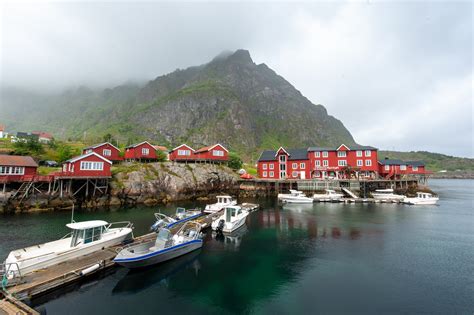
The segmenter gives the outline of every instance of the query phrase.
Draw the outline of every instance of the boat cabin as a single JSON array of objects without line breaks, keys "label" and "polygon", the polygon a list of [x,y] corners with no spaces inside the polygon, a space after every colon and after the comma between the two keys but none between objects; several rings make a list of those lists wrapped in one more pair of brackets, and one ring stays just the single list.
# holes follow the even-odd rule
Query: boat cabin
[{"label": "boat cabin", "polygon": [[242,212],[242,211],[241,207],[235,206],[231,207],[226,207],[225,210],[225,222],[232,222],[235,217],[239,216]]},{"label": "boat cabin", "polygon": [[71,235],[72,233],[71,242],[71,247],[75,247],[79,245],[86,244],[96,241],[100,240],[103,233],[107,231],[109,223],[105,221],[99,220],[92,221],[88,221],[75,223],[70,223],[65,225],[72,230]]},{"label": "boat cabin", "polygon": [[233,200],[233,198],[231,196],[227,195],[223,195],[221,196],[216,196],[217,200],[217,203],[222,204],[228,204],[232,202]]},{"label": "boat cabin", "polygon": [[422,199],[427,199],[435,197],[432,194],[428,193],[421,192],[417,192],[417,198]]}]

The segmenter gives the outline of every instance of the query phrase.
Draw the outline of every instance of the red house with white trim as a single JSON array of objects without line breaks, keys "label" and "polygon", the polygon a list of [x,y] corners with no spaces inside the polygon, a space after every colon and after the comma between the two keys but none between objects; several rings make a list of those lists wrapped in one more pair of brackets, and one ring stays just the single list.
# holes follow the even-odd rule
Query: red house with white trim
[{"label": "red house with white trim", "polygon": [[112,162],[109,160],[94,152],[90,152],[90,153],[73,158],[63,163],[62,172],[57,173],[54,175],[60,177],[89,178],[108,178],[112,176],[111,172],[111,168]]},{"label": "red house with white trim", "polygon": [[37,172],[38,165],[31,156],[26,156],[0,155],[0,182],[17,182],[22,181],[25,176],[36,176]]},{"label": "red house with white trim", "polygon": [[123,159],[120,155],[121,152],[120,149],[108,142],[107,142],[95,145],[84,148],[82,153],[84,154],[88,154],[89,153],[94,152],[103,157],[109,160],[109,161],[116,162],[122,161]]},{"label": "red house with white trim", "polygon": [[281,147],[276,151],[263,151],[258,161],[257,173],[259,178],[274,179],[309,179],[311,172],[307,149],[285,149]]},{"label": "red house with white trim", "polygon": [[181,145],[173,149],[169,152],[169,160],[172,161],[193,161],[197,158],[194,154],[195,150],[189,146],[185,144],[181,144]]},{"label": "red house with white trim", "polygon": [[157,160],[156,148],[147,141],[145,141],[143,142],[126,147],[125,150],[124,159],[127,160],[150,161]]},{"label": "red house with white trim", "polygon": [[225,147],[220,144],[214,144],[216,145],[208,146],[199,149],[194,152],[194,155],[197,160],[212,161],[228,161],[228,151]]},{"label": "red house with white trim", "polygon": [[421,161],[404,161],[397,159],[389,159],[388,158],[378,161],[379,169],[379,174],[383,177],[387,179],[399,179],[406,175],[426,175],[432,173],[425,170],[425,164]]}]

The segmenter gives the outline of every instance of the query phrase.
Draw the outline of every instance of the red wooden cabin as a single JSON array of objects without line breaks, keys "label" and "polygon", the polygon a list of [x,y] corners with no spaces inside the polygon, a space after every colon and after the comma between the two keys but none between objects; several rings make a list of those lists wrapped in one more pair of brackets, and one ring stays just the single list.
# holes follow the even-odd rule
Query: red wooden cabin
[{"label": "red wooden cabin", "polygon": [[379,174],[383,177],[387,179],[399,179],[405,175],[425,175],[431,173],[426,171],[425,164],[421,161],[404,161],[397,159],[389,159],[388,158],[378,161],[379,169]]},{"label": "red wooden cabin", "polygon": [[94,152],[90,152],[90,153],[73,158],[63,163],[62,172],[56,173],[55,176],[60,177],[89,178],[106,178],[111,177],[111,168],[112,162],[105,158]]},{"label": "red wooden cabin", "polygon": [[172,161],[192,161],[196,160],[195,151],[194,149],[189,146],[185,144],[183,144],[173,149],[169,152],[169,160]]},{"label": "red wooden cabin", "polygon": [[37,172],[38,165],[31,156],[26,156],[0,155],[0,182],[17,182],[24,181],[25,178],[36,176]]},{"label": "red wooden cabin", "polygon": [[196,159],[196,160],[209,161],[228,161],[229,156],[228,155],[228,151],[225,147],[220,144],[215,144],[215,145],[204,147],[194,151],[194,155]]},{"label": "red wooden cabin", "polygon": [[127,160],[151,161],[157,159],[157,155],[156,152],[155,147],[148,142],[149,141],[146,141],[126,147],[125,150],[124,159]]},{"label": "red wooden cabin", "polygon": [[104,157],[110,161],[114,162],[118,162],[123,160],[123,157],[120,156],[121,151],[115,146],[108,142],[103,143],[99,144],[92,146],[91,146],[84,148],[82,153],[84,154],[88,154],[89,153],[94,152],[103,157]]}]

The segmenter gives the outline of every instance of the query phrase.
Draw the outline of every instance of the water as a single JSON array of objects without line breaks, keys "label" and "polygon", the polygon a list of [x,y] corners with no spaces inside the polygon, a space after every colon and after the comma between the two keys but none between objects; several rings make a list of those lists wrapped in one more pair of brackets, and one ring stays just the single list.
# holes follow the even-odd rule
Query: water
[{"label": "water", "polygon": [[[265,208],[249,215],[246,229],[232,238],[216,239],[209,232],[205,237],[205,244],[201,250],[167,263],[145,270],[131,272],[123,268],[117,268],[93,279],[69,287],[32,301],[33,306],[46,310],[48,314],[86,314],[207,313],[220,313],[295,314],[355,312],[368,313],[473,313],[474,307],[474,181],[462,180],[431,180],[430,186],[441,195],[440,206],[410,206],[387,204],[322,204],[281,207],[271,199],[258,200]],[[70,218],[69,212],[3,216],[0,222],[0,257],[4,257],[12,249],[54,239],[67,232],[64,225]],[[76,220],[99,218],[113,221],[132,220],[137,235],[145,233],[151,225],[155,208],[137,207],[124,209],[76,213]],[[170,205],[161,211],[171,214],[177,205]]]}]

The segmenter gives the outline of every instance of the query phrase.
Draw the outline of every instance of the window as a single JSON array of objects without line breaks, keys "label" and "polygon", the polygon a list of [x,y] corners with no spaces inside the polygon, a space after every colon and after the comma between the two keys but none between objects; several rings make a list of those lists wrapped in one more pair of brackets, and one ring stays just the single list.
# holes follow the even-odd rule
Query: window
[{"label": "window", "polygon": [[385,165],[384,168],[385,171],[389,171],[390,170],[390,166],[389,165]]},{"label": "window", "polygon": [[400,170],[404,170],[402,171],[406,170],[406,165],[400,165]]},{"label": "window", "polygon": [[363,160],[357,160],[357,166],[363,166]]},{"label": "window", "polygon": [[149,153],[149,148],[142,148],[142,155],[148,155]]},{"label": "window", "polygon": [[111,150],[109,149],[103,149],[103,156],[111,156]]},{"label": "window", "polygon": [[298,172],[297,171],[293,171],[292,173],[292,177],[298,177]]},{"label": "window", "polygon": [[305,163],[300,163],[300,169],[305,169]]},{"label": "window", "polygon": [[264,170],[268,169],[267,168],[267,164],[262,164],[263,171]]},{"label": "window", "polygon": [[418,171],[418,167],[416,166],[414,166],[412,167],[413,171]]},{"label": "window", "polygon": [[178,155],[183,156],[189,156],[191,155],[191,151],[189,150],[178,150]]},{"label": "window", "polygon": [[0,166],[0,174],[7,175],[24,175],[24,167],[14,167]]},{"label": "window", "polygon": [[371,164],[372,161],[370,160],[366,160],[365,163],[366,166],[372,166],[372,162]]},{"label": "window", "polygon": [[338,157],[346,157],[347,155],[346,156],[346,151],[338,151],[337,153]]},{"label": "window", "polygon": [[295,169],[297,168],[297,163],[292,163],[292,168]]},{"label": "window", "polygon": [[323,157],[328,157],[328,151],[323,151],[322,154]]},{"label": "window", "polygon": [[359,150],[357,151],[356,152],[356,156],[358,157],[362,157],[362,152],[363,151]]},{"label": "window", "polygon": [[338,166],[347,166],[347,161],[345,160],[339,160],[338,162]]},{"label": "window", "polygon": [[274,172],[272,171],[270,171],[269,174],[270,177],[274,177]]},{"label": "window", "polygon": [[366,157],[370,157],[371,155],[371,151],[369,150],[365,150],[365,155]]},{"label": "window", "polygon": [[317,160],[316,162],[315,160],[315,165],[316,167],[320,167],[321,165],[321,161]]},{"label": "window", "polygon": [[274,164],[269,164],[269,169],[272,170],[274,169]]},{"label": "window", "polygon": [[279,158],[280,163],[285,163],[286,161],[286,156],[284,155],[280,155]]},{"label": "window", "polygon": [[97,162],[81,161],[80,168],[82,170],[103,170],[104,162]]},{"label": "window", "polygon": [[328,160],[323,160],[323,166],[328,166]]},{"label": "window", "polygon": [[316,152],[315,153],[315,157],[319,158],[320,156],[320,152],[318,151]]},{"label": "window", "polygon": [[263,173],[263,177],[267,177],[267,172],[265,170]]},{"label": "window", "polygon": [[212,155],[215,156],[219,156],[223,157],[224,156],[224,152],[220,150],[213,150]]}]

